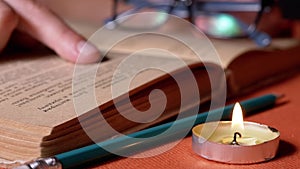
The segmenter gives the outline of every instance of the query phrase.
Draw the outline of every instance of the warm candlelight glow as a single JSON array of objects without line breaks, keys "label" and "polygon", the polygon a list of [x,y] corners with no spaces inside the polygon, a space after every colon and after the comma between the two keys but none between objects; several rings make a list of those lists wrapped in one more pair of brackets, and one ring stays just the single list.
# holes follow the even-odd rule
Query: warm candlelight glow
[{"label": "warm candlelight glow", "polygon": [[[232,121],[215,121],[197,125],[193,129],[192,146],[194,151],[201,156],[209,160],[233,164],[246,164],[262,162],[269,160],[275,157],[278,147],[280,139],[280,133],[275,129],[266,125],[261,124],[247,121],[243,121],[243,110],[240,104],[236,103],[233,107],[232,114]],[[246,107],[245,112],[250,113],[250,107]],[[249,106],[245,102],[241,105]],[[214,132],[207,132],[212,131]]]},{"label": "warm candlelight glow", "polygon": [[235,132],[242,132],[244,130],[243,115],[242,109],[240,104],[237,102],[234,106],[233,110],[232,117],[231,129]]}]

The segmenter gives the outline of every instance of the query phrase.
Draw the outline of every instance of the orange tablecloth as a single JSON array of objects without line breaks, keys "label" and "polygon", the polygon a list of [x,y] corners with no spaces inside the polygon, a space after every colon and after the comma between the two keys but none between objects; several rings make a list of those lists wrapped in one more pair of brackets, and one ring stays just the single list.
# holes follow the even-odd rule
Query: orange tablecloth
[{"label": "orange tablecloth", "polygon": [[[281,139],[278,154],[273,160],[266,162],[257,164],[245,165],[234,165],[224,164],[206,160],[200,157],[192,151],[191,145],[192,141],[190,136],[184,139],[173,148],[159,155],[147,158],[123,158],[110,161],[100,165],[98,164],[92,168],[106,169],[115,168],[130,168],[134,169],[139,168],[148,169],[183,168],[191,169],[194,168],[211,168],[215,169],[232,168],[253,169],[282,168],[300,168],[300,154],[299,152],[300,146],[300,89],[300,74],[296,76],[284,81],[265,88],[246,96],[240,99],[244,99],[270,93],[285,94],[285,99],[289,101],[288,103],[284,104],[249,117],[246,117],[245,120],[261,123],[277,128],[281,134]],[[151,151],[155,153],[164,147],[159,147]]]}]

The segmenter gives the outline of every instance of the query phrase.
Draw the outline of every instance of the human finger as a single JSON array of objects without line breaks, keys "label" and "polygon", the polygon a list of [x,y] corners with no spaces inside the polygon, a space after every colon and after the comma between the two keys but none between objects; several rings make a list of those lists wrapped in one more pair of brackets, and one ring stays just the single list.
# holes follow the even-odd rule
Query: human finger
[{"label": "human finger", "polygon": [[1,35],[0,44],[0,52],[4,49],[11,36],[12,33],[17,26],[18,22],[18,17],[17,15],[12,8],[11,8],[4,2],[0,0],[0,37]]},{"label": "human finger", "polygon": [[[65,59],[74,62],[78,61],[80,63],[88,63],[95,62],[99,60],[100,56],[98,49],[93,45],[91,43],[87,43],[83,37],[79,35],[70,28],[61,20],[55,15],[46,7],[40,3],[36,2],[32,0],[3,0],[13,8],[20,17],[18,29],[27,33],[51,48],[59,55]],[[85,49],[84,52],[80,52],[84,45]],[[80,53],[80,59],[78,57]]]}]

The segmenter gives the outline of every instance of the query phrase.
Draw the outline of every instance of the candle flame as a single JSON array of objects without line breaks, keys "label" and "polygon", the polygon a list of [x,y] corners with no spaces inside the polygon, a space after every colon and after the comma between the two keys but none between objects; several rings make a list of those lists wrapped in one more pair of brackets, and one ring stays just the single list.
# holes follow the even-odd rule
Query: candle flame
[{"label": "candle flame", "polygon": [[232,117],[231,129],[235,131],[235,132],[240,131],[240,132],[244,130],[243,115],[242,109],[240,104],[237,102],[234,106],[233,110]]}]

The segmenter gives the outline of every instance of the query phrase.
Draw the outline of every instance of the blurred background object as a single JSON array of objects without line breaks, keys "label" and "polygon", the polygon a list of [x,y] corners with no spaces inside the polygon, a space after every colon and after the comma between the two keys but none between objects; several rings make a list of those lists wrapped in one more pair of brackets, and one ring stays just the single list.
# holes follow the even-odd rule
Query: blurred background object
[{"label": "blurred background object", "polygon": [[[257,27],[263,15],[273,4],[273,0],[260,0],[262,1],[255,0],[239,2],[241,1],[224,1],[216,0],[212,1],[202,0],[145,0],[141,1],[135,0],[126,0],[125,2],[133,5],[133,8],[124,12],[120,12],[118,9],[118,0],[114,0],[112,17],[106,21],[108,28],[114,29],[117,25],[119,27],[133,30],[138,29],[151,29],[156,28],[167,22],[168,16],[167,14],[171,14],[186,19],[194,24],[210,37],[223,39],[247,37],[255,41],[258,46],[268,46],[271,41],[271,37],[267,34],[258,30]],[[233,16],[232,12],[249,12],[253,13],[250,21],[246,22],[242,19],[238,17],[237,13]],[[142,12],[157,12],[157,16],[150,18],[145,15],[133,15]]]},{"label": "blurred background object", "polygon": [[[274,3],[271,8],[266,8],[265,12],[262,16],[261,20],[258,25],[258,30],[265,32],[272,37],[292,36],[300,39],[300,26],[299,22],[300,14],[300,1],[288,0],[274,0]],[[64,18],[69,20],[73,20],[91,24],[98,26],[103,25],[103,21],[108,18],[112,17],[113,0],[91,0],[87,1],[83,0],[66,0],[62,1],[58,0],[38,0],[40,1],[48,6],[56,13]],[[227,12],[246,23],[251,23],[256,15],[259,8],[260,0],[200,0],[196,0],[197,5],[195,5],[195,9],[203,8],[203,3],[208,2],[226,3],[231,5],[223,6],[223,10]],[[129,3],[129,1],[119,0],[118,3],[118,13],[126,11],[135,7],[134,4]],[[235,9],[239,9],[244,11],[243,12],[237,11],[232,11],[232,4],[236,3],[234,4],[243,3],[245,4]],[[188,13],[174,10],[176,14],[182,17]],[[168,2],[170,0],[148,0],[156,3]],[[207,9],[212,8],[211,5],[206,4],[205,8]],[[231,12],[228,11],[228,6],[231,7]],[[214,6],[215,10],[220,11],[219,7],[217,10]],[[139,0],[139,2],[143,2],[145,0]]]}]

